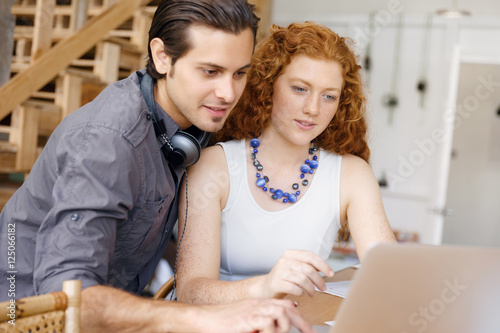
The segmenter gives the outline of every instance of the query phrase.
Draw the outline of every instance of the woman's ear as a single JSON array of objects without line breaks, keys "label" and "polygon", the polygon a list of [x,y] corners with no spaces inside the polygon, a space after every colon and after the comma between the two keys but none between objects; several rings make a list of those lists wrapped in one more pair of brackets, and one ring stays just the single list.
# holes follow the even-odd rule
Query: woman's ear
[{"label": "woman's ear", "polygon": [[155,65],[156,71],[160,74],[168,74],[171,66],[171,57],[166,53],[164,43],[160,38],[157,37],[151,40],[150,45],[153,61]]}]

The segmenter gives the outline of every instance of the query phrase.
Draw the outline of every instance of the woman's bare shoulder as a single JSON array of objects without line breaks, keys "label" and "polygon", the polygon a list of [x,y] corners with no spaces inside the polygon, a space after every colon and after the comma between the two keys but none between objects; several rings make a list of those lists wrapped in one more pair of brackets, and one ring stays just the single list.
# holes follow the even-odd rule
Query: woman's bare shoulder
[{"label": "woman's bare shoulder", "polygon": [[215,145],[202,149],[201,153],[200,158],[197,163],[190,167],[190,170],[194,169],[195,170],[209,170],[218,169],[222,168],[227,170],[226,163],[225,154],[221,145]]},{"label": "woman's bare shoulder", "polygon": [[367,172],[372,173],[371,169],[372,170],[370,166],[365,160],[358,156],[351,154],[345,154],[343,155],[342,156],[342,169],[343,173],[352,174],[356,174],[361,172],[363,173]]}]

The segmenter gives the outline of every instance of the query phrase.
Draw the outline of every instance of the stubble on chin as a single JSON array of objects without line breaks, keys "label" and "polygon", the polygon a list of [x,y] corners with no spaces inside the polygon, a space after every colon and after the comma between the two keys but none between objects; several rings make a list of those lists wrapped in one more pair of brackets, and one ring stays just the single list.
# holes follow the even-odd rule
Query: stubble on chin
[{"label": "stubble on chin", "polygon": [[223,118],[221,117],[212,117],[212,121],[215,123],[219,123],[223,122]]},{"label": "stubble on chin", "polygon": [[199,128],[207,132],[216,132],[220,130],[223,126],[224,122],[224,118],[222,117],[211,117],[210,120],[211,120],[210,125],[208,124],[204,125],[207,126],[202,128],[200,126]]}]

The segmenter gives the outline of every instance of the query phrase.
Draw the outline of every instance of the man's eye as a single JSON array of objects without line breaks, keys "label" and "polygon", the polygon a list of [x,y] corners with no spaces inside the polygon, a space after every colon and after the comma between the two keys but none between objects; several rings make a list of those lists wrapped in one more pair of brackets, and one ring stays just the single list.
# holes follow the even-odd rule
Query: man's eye
[{"label": "man's eye", "polygon": [[215,76],[218,72],[215,70],[208,69],[204,69],[205,74],[207,74],[209,76]]}]

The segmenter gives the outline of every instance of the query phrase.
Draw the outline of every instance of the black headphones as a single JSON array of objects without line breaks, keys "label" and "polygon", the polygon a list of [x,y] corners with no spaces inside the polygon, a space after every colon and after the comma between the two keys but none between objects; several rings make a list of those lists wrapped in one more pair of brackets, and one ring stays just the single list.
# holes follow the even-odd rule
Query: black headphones
[{"label": "black headphones", "polygon": [[194,164],[199,160],[202,148],[206,147],[210,138],[210,133],[201,130],[194,126],[190,127],[184,131],[178,131],[169,139],[166,134],[166,128],[163,120],[158,121],[158,117],[156,111],[156,104],[154,98],[154,83],[153,79],[149,74],[145,73],[142,77],[140,85],[141,91],[151,114],[154,128],[157,138],[161,144],[161,149],[167,161],[174,166],[189,166]]}]

